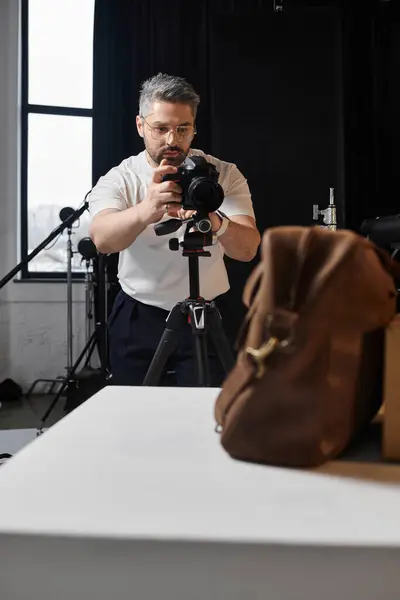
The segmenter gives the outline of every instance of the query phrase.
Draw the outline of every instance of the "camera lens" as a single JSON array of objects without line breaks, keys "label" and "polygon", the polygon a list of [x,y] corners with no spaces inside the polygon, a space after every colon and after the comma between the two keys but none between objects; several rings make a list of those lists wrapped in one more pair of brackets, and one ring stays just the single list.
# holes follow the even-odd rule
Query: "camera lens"
[{"label": "camera lens", "polygon": [[203,177],[195,177],[190,184],[188,191],[188,195],[191,203],[196,210],[209,213],[214,212],[221,206],[223,200],[224,194],[221,186],[207,178]]}]

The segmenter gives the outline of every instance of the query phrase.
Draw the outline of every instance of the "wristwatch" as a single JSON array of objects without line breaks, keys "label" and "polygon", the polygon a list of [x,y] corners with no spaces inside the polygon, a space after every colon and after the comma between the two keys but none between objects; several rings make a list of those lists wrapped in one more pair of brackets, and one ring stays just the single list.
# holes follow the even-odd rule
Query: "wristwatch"
[{"label": "wristwatch", "polygon": [[221,220],[221,225],[219,229],[214,233],[218,237],[222,236],[225,233],[230,222],[230,219],[221,211],[217,210],[216,213],[219,217]]}]

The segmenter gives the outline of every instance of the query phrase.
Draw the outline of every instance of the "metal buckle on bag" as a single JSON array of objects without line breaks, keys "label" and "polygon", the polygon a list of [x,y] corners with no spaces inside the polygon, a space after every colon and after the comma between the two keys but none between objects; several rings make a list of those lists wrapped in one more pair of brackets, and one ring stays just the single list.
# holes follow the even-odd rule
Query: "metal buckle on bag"
[{"label": "metal buckle on bag", "polygon": [[245,351],[247,355],[251,356],[257,367],[256,378],[258,379],[262,378],[265,373],[266,368],[264,363],[270,354],[275,350],[277,346],[281,344],[280,340],[276,337],[272,337],[258,349],[247,347]]},{"label": "metal buckle on bag", "polygon": [[[284,339],[280,339],[272,334],[269,338],[260,348],[256,349],[248,346],[245,350],[246,354],[250,356],[257,367],[256,378],[259,379],[263,377],[266,371],[266,367],[265,363],[267,358],[279,347],[286,349],[293,340],[293,330],[291,329],[285,331],[286,335]],[[269,315],[267,319],[267,330],[270,331],[274,321],[273,315]]]}]

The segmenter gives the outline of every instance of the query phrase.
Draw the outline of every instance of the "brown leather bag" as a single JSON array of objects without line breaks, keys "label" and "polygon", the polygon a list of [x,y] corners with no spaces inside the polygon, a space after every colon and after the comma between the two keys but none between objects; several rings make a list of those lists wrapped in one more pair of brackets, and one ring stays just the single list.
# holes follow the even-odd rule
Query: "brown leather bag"
[{"label": "brown leather bag", "polygon": [[262,238],[262,259],[247,281],[243,299],[249,310],[239,341],[237,361],[224,383],[215,405],[215,415],[223,447],[234,458],[273,465],[297,467],[312,467],[338,456],[364,425],[370,421],[381,406],[384,329],[395,315],[397,294],[393,276],[399,273],[399,264],[391,260],[388,254],[357,234],[344,230],[332,231],[316,227],[279,227],[267,230]]}]

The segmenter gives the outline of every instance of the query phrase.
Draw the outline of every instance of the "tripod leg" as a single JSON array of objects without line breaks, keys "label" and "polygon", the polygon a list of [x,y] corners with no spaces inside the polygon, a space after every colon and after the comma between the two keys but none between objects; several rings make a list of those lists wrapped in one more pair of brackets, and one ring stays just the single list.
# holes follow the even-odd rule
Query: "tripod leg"
[{"label": "tripod leg", "polygon": [[178,332],[171,329],[165,329],[144,380],[143,383],[144,386],[153,386],[158,384],[163,373],[168,359],[176,349],[178,345]]},{"label": "tripod leg", "polygon": [[213,302],[209,307],[208,315],[209,325],[210,325],[209,330],[210,335],[216,349],[218,357],[227,375],[230,372],[234,365],[235,361],[230,345],[222,326],[222,319],[216,306]]},{"label": "tripod leg", "polygon": [[199,386],[210,386],[210,372],[208,354],[207,341],[208,313],[205,302],[194,301],[189,303],[188,307],[193,337],[194,335],[194,351],[197,369],[198,383]]},{"label": "tripod leg", "polygon": [[196,362],[198,382],[198,386],[202,387],[206,387],[210,386],[210,374],[208,358],[207,339],[205,334],[198,335],[194,334],[194,346]]},{"label": "tripod leg", "polygon": [[165,368],[168,359],[178,346],[178,336],[179,332],[187,323],[187,318],[181,309],[182,303],[178,303],[173,308],[168,316],[165,329],[142,385],[147,386],[157,385]]}]

